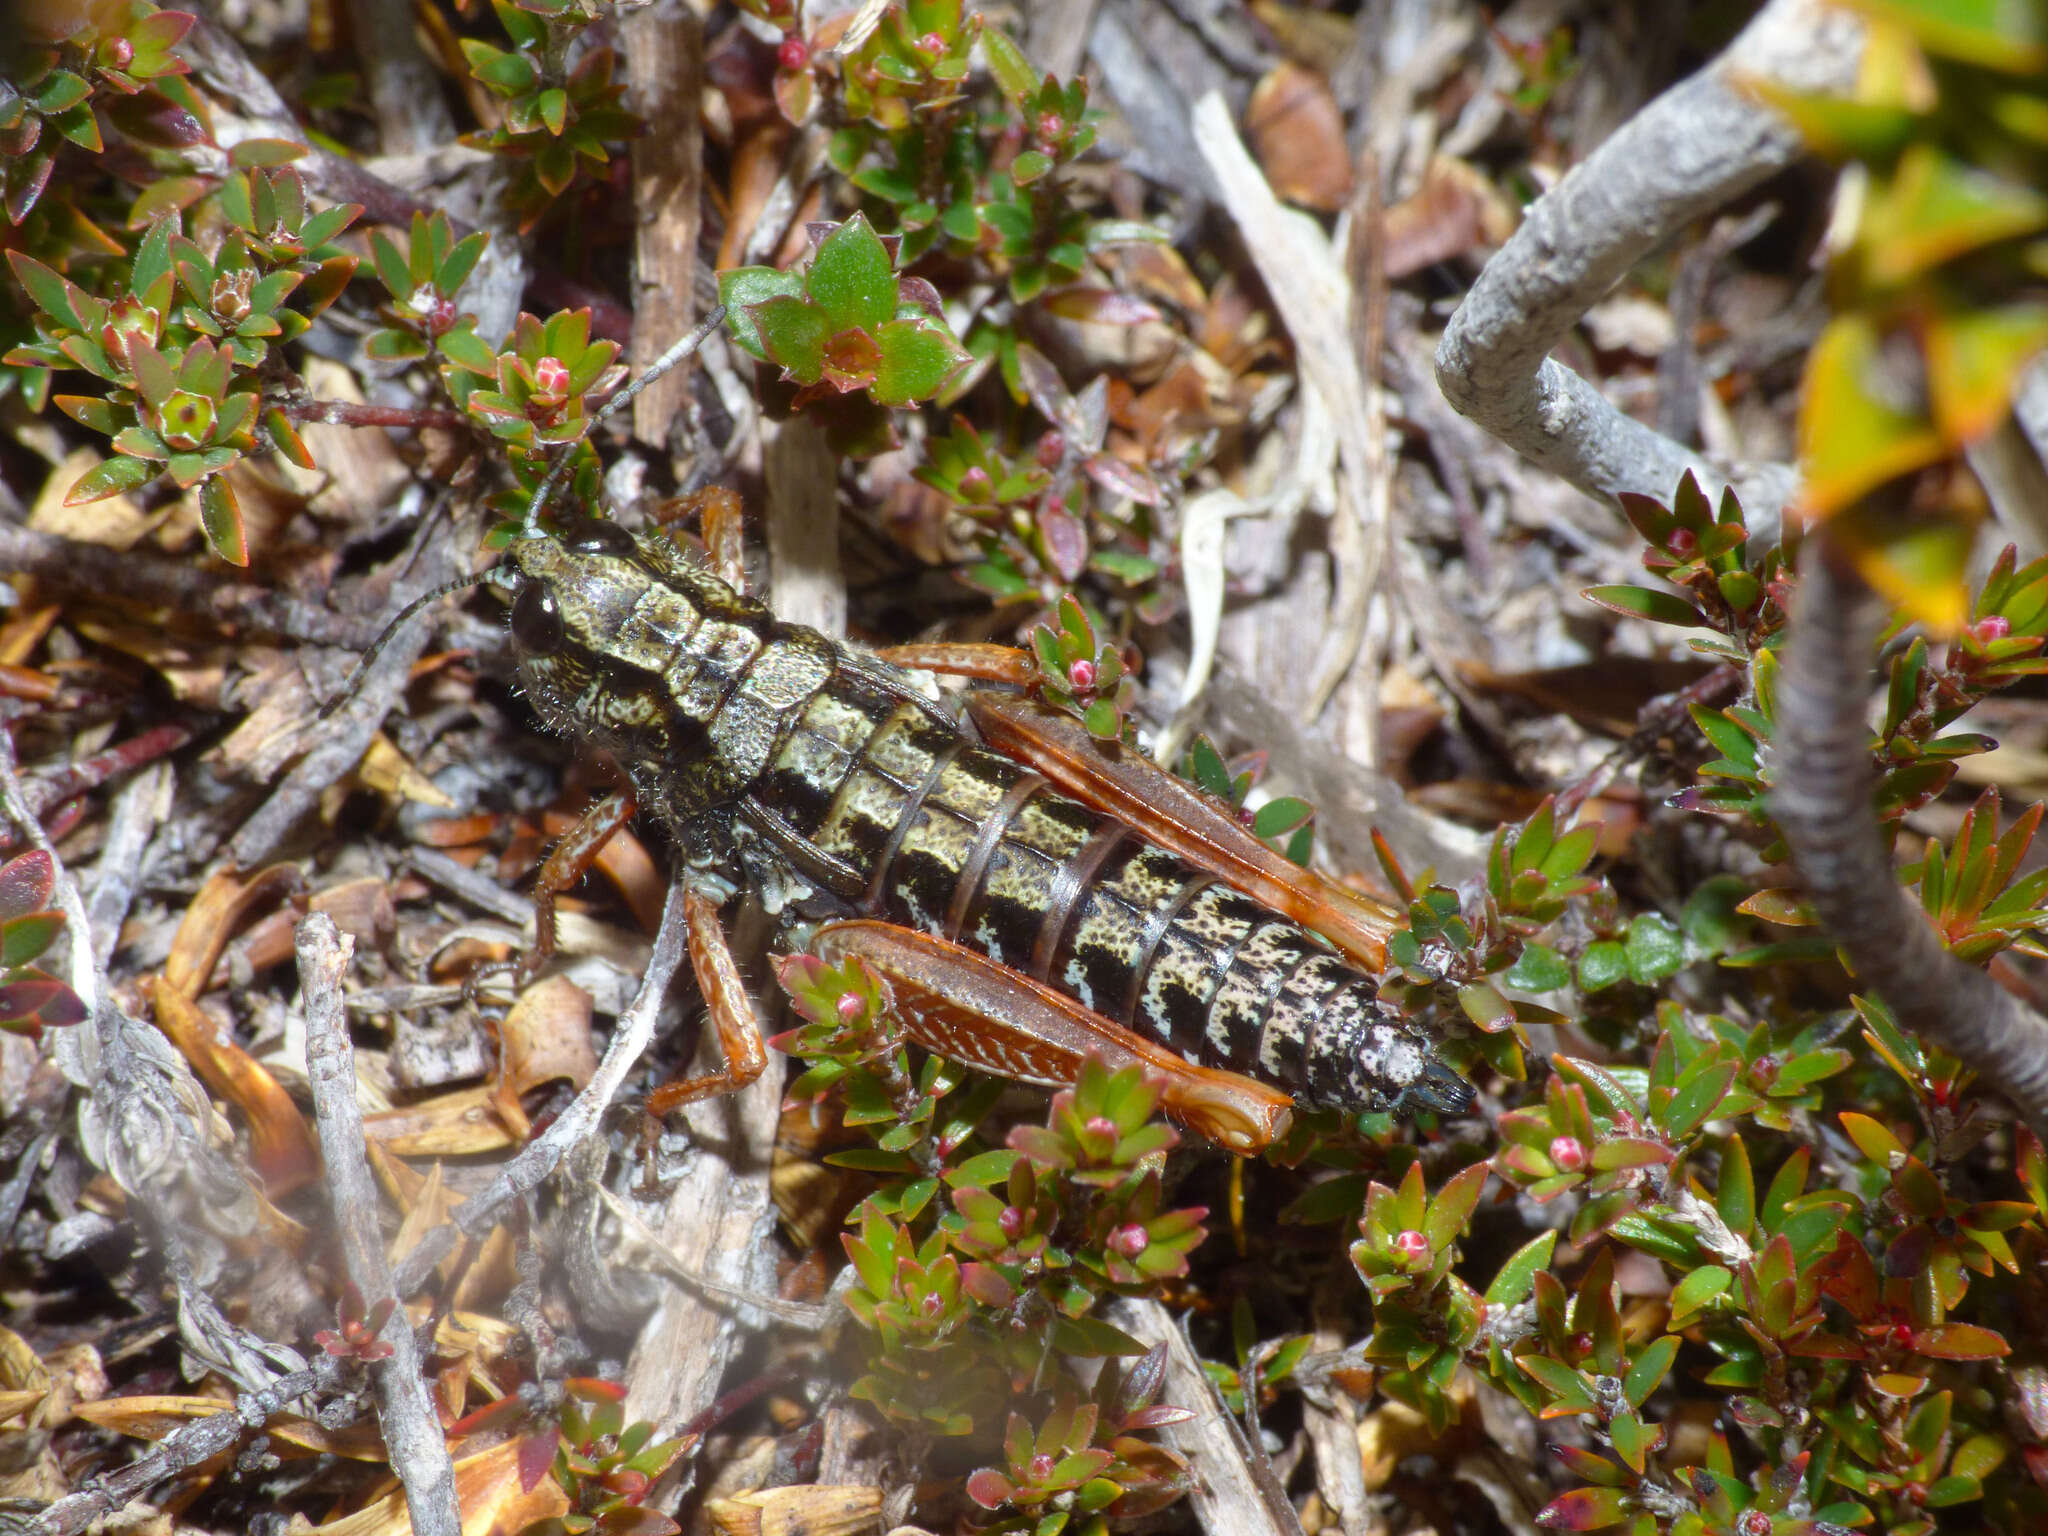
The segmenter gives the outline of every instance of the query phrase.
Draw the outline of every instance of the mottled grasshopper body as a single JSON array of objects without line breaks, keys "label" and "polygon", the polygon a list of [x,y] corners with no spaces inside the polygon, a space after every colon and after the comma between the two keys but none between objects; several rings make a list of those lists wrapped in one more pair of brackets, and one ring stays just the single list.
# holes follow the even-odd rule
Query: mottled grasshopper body
[{"label": "mottled grasshopper body", "polygon": [[[992,749],[878,658],[776,618],[659,538],[636,539],[613,523],[581,520],[558,537],[531,534],[510,545],[513,638],[521,677],[540,716],[556,731],[609,751],[700,867],[724,868],[759,890],[789,893],[787,938],[834,959],[859,953],[887,977],[907,1031],[922,1044],[962,1063],[1026,1081],[1066,1083],[1089,1050],[1148,1062],[1169,1074],[1169,1105],[1197,1130],[1239,1150],[1266,1144],[1285,1126],[1287,1106],[1463,1109],[1471,1089],[1436,1056],[1430,1036],[1380,1003],[1369,971],[1272,906],[1366,932],[1354,955],[1384,938],[1387,915],[1314,885],[1243,832],[1230,813],[1132,754],[1103,759],[1094,743],[1062,741],[1053,721],[1012,698],[983,716],[984,731],[1019,741],[1031,764]],[[623,804],[593,821],[592,847],[630,812]]]}]

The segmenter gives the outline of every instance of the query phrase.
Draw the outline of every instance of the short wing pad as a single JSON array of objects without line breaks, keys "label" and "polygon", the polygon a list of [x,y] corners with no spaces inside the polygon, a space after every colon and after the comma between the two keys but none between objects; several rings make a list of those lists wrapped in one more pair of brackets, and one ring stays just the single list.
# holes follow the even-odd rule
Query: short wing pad
[{"label": "short wing pad", "polygon": [[1091,1051],[1113,1068],[1140,1063],[1165,1078],[1167,1111],[1194,1131],[1236,1153],[1255,1152],[1282,1136],[1291,1120],[1292,1100],[1287,1094],[1240,1075],[1199,1066],[1119,1026],[1044,985],[941,938],[882,921],[858,920],[827,924],[814,935],[811,951],[833,965],[857,954],[889,982],[900,1022],[913,1040],[950,1060],[1014,1080],[1050,1086],[1071,1086]]}]

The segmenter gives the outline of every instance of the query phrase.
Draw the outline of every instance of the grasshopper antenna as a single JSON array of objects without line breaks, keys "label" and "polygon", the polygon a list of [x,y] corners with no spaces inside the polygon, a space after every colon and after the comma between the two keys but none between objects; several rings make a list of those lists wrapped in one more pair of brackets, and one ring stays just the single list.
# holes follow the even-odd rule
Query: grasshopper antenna
[{"label": "grasshopper antenna", "polygon": [[[649,386],[664,376],[696,351],[723,320],[728,310],[720,304],[712,310],[703,321],[609,400],[594,414],[586,434],[628,404]],[[530,500],[524,521],[523,533],[529,537],[538,534],[541,513],[558,487],[574,455],[573,443],[560,454]]]},{"label": "grasshopper antenna", "polygon": [[452,580],[432,588],[407,604],[385,627],[366,650],[343,688],[319,707],[315,720],[323,722],[330,718],[357,693],[369,669],[400,628],[423,608],[445,595],[496,579],[497,568],[493,567],[477,574]]}]

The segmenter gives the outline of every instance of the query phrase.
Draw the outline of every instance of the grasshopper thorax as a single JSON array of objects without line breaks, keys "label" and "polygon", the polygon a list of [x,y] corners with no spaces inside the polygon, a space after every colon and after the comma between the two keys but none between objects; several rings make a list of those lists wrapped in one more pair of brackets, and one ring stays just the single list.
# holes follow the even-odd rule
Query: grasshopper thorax
[{"label": "grasshopper thorax", "polygon": [[710,750],[707,712],[695,706],[689,686],[722,634],[766,635],[774,623],[766,607],[739,594],[660,538],[637,538],[615,523],[581,518],[552,535],[535,532],[508,546],[505,583],[513,593],[509,627],[520,679],[535,710],[552,730],[612,753],[635,782],[645,802],[678,821],[716,801],[713,777],[688,775]]}]

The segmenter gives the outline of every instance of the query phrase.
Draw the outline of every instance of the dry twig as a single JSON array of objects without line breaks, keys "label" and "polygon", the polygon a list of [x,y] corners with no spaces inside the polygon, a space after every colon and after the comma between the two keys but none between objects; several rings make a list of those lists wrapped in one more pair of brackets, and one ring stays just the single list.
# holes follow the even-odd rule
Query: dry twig
[{"label": "dry twig", "polygon": [[2019,1002],[1982,970],[1950,956],[1915,901],[1899,886],[1871,803],[1875,786],[1866,713],[1871,654],[1884,620],[1885,605],[1822,536],[1807,542],[1776,707],[1776,782],[1770,804],[1810,899],[1831,937],[1842,947],[1858,980],[1890,1007],[1898,1022],[1975,1069],[1986,1085],[2003,1092],[2042,1135],[2048,1135],[2048,1021]]},{"label": "dry twig", "polygon": [[1690,470],[1711,487],[1732,478],[1752,517],[1782,508],[1794,481],[1783,465],[1747,466],[1724,475],[1679,443],[1621,413],[1592,383],[1547,356],[1585,312],[1648,254],[1694,221],[1734,199],[1809,153],[1794,127],[1742,90],[1743,77],[1769,78],[1804,90],[1845,89],[1852,83],[1860,51],[1861,21],[1820,0],[1773,0],[1713,63],[1642,110],[1530,208],[1519,230],[1488,263],[1450,322],[1437,353],[1437,373],[1447,400],[1525,456],[1598,498],[1628,491],[1662,497]]},{"label": "dry twig", "polygon": [[[394,1296],[378,1215],[381,1201],[367,1162],[351,1040],[341,984],[353,951],[353,940],[341,935],[331,917],[315,912],[298,924],[296,946],[306,1022],[307,1072],[315,1104],[328,1192],[350,1278],[371,1308]],[[451,1456],[423,1381],[419,1355],[410,1320],[400,1304],[384,1332],[393,1353],[370,1367],[380,1420],[392,1468],[404,1485],[415,1536],[462,1536]]]}]

